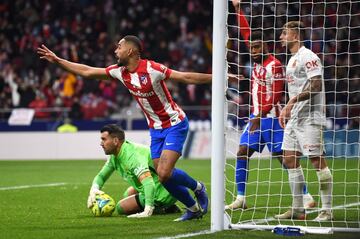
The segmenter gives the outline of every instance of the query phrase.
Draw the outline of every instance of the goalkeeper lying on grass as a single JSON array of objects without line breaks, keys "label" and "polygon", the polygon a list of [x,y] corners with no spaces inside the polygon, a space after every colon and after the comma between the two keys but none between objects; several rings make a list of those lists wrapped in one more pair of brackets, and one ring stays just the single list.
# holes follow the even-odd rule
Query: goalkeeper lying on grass
[{"label": "goalkeeper lying on grass", "polygon": [[176,200],[162,185],[159,181],[150,154],[150,149],[142,145],[132,143],[126,140],[124,132],[121,128],[114,124],[110,124],[104,126],[101,130],[101,145],[106,155],[110,155],[110,157],[101,170],[94,178],[88,199],[88,208],[91,208],[97,194],[103,194],[100,190],[105,183],[115,170],[131,185],[124,194],[124,198],[117,203],[116,210],[119,214],[125,214],[135,218],[148,217],[152,215],[154,211],[159,212],[179,212],[178,208],[175,204]]}]

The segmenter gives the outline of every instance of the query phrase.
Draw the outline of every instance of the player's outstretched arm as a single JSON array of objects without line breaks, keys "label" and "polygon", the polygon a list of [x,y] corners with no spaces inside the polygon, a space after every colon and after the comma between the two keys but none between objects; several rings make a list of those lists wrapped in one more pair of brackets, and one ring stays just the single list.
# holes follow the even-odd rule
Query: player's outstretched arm
[{"label": "player's outstretched arm", "polygon": [[90,190],[87,203],[87,207],[90,208],[92,207],[96,197],[96,195],[101,194],[105,193],[104,192],[100,190],[108,179],[111,176],[115,169],[109,161],[110,160],[108,160],[100,171],[94,178]]},{"label": "player's outstretched arm", "polygon": [[67,71],[68,71],[74,74],[79,75],[86,78],[107,79],[108,79],[105,68],[101,68],[93,67],[82,64],[77,63],[68,61],[59,57],[53,52],[44,45],[40,45],[42,46],[37,49],[37,52],[42,60],[43,59],[44,59],[52,63],[54,63],[58,65]]},{"label": "player's outstretched arm", "polygon": [[232,3],[234,7],[237,12],[240,10],[240,5],[241,1],[239,0],[232,0]]},{"label": "player's outstretched arm", "polygon": [[189,72],[183,72],[172,70],[172,71],[169,78],[182,83],[191,84],[203,84],[210,83],[212,80],[212,75],[210,74],[201,73]]},{"label": "player's outstretched arm", "polygon": [[131,218],[141,218],[148,217],[152,215],[154,210],[155,190],[155,184],[152,177],[150,172],[148,171],[141,174],[138,178],[142,185],[143,185],[145,197],[145,207],[143,212],[138,213],[129,215],[128,217]]}]

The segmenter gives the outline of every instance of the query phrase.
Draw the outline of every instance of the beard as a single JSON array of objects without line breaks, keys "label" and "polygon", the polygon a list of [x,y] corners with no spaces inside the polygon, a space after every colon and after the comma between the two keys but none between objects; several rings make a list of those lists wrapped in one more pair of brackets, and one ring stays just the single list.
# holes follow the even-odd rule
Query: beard
[{"label": "beard", "polygon": [[114,154],[115,150],[116,152],[116,147],[112,147],[104,148],[103,146],[103,148],[105,155],[110,155]]},{"label": "beard", "polygon": [[117,66],[121,67],[122,66],[126,66],[128,64],[128,60],[126,59],[120,59],[119,57],[117,64]]},{"label": "beard", "polygon": [[252,57],[252,61],[256,63],[261,63],[263,60],[264,56],[260,55],[262,56],[258,56],[254,58],[255,57]]}]

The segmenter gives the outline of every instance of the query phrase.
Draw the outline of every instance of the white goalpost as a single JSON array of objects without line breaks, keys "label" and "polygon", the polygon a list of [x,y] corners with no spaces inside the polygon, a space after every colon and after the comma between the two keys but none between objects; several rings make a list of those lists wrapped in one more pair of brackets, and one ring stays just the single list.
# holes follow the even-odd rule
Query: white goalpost
[{"label": "white goalpost", "polygon": [[[252,110],[251,91],[251,74],[253,63],[246,42],[241,33],[236,12],[232,1],[213,0],[213,52],[212,115],[211,190],[211,230],[216,231],[228,229],[269,230],[279,228],[296,227],[303,233],[324,234],[340,232],[360,233],[360,61],[360,1],[339,0],[305,1],[279,1],[273,0],[251,1],[241,1],[240,7],[252,30],[259,30],[263,34],[271,54],[277,58],[285,68],[291,56],[281,45],[279,37],[284,24],[289,21],[302,21],[306,29],[305,46],[313,51],[320,59],[323,66],[326,101],[326,126],[323,132],[323,139],[326,159],[333,178],[333,189],[332,204],[333,220],[318,222],[313,220],[321,210],[321,199],[317,175],[309,159],[302,157],[300,161],[304,174],[307,188],[316,202],[316,206],[306,210],[306,220],[275,219],[274,215],[282,213],[291,207],[292,195],[289,185],[287,170],[271,154],[265,145],[263,153],[255,153],[248,161],[247,178],[245,194],[247,209],[225,210],[225,205],[230,203],[237,197],[236,166],[236,157],[241,135]],[[287,82],[285,81],[281,101],[283,107],[289,99]],[[237,75],[240,80],[227,82],[228,73]]]},{"label": "white goalpost", "polygon": [[226,38],[227,40],[226,19],[227,5],[226,1],[220,0],[214,0],[213,11],[213,54],[212,63],[213,69],[212,98],[212,114],[211,112],[212,121],[211,125],[212,131],[211,158],[212,156],[211,167],[211,201],[217,203],[211,203],[211,231],[218,231],[223,230],[228,222],[226,222],[224,212],[224,175],[225,165],[224,163],[225,153],[224,149],[225,145],[224,122],[225,122],[225,81],[227,72],[226,71]]}]

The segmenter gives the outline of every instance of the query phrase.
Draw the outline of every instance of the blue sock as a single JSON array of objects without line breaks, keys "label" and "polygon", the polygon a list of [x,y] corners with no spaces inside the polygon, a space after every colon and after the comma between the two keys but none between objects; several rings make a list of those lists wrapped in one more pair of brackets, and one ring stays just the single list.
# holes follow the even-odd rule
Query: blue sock
[{"label": "blue sock", "polygon": [[236,167],[236,179],[238,195],[245,195],[245,191],[247,178],[248,173],[247,168],[248,160],[238,159],[237,158]]},{"label": "blue sock", "polygon": [[170,180],[161,184],[166,188],[169,193],[182,203],[188,208],[192,207],[196,203],[194,199],[191,196],[187,188],[186,187],[181,185],[175,184]]},{"label": "blue sock", "polygon": [[304,195],[308,194],[307,184],[306,186],[305,182],[303,188],[303,193]]},{"label": "blue sock", "polygon": [[197,185],[197,181],[195,180],[191,177],[184,171],[180,169],[176,168],[174,168],[171,176],[169,180],[167,181],[171,181],[172,184],[184,186],[194,191],[196,189]]}]

